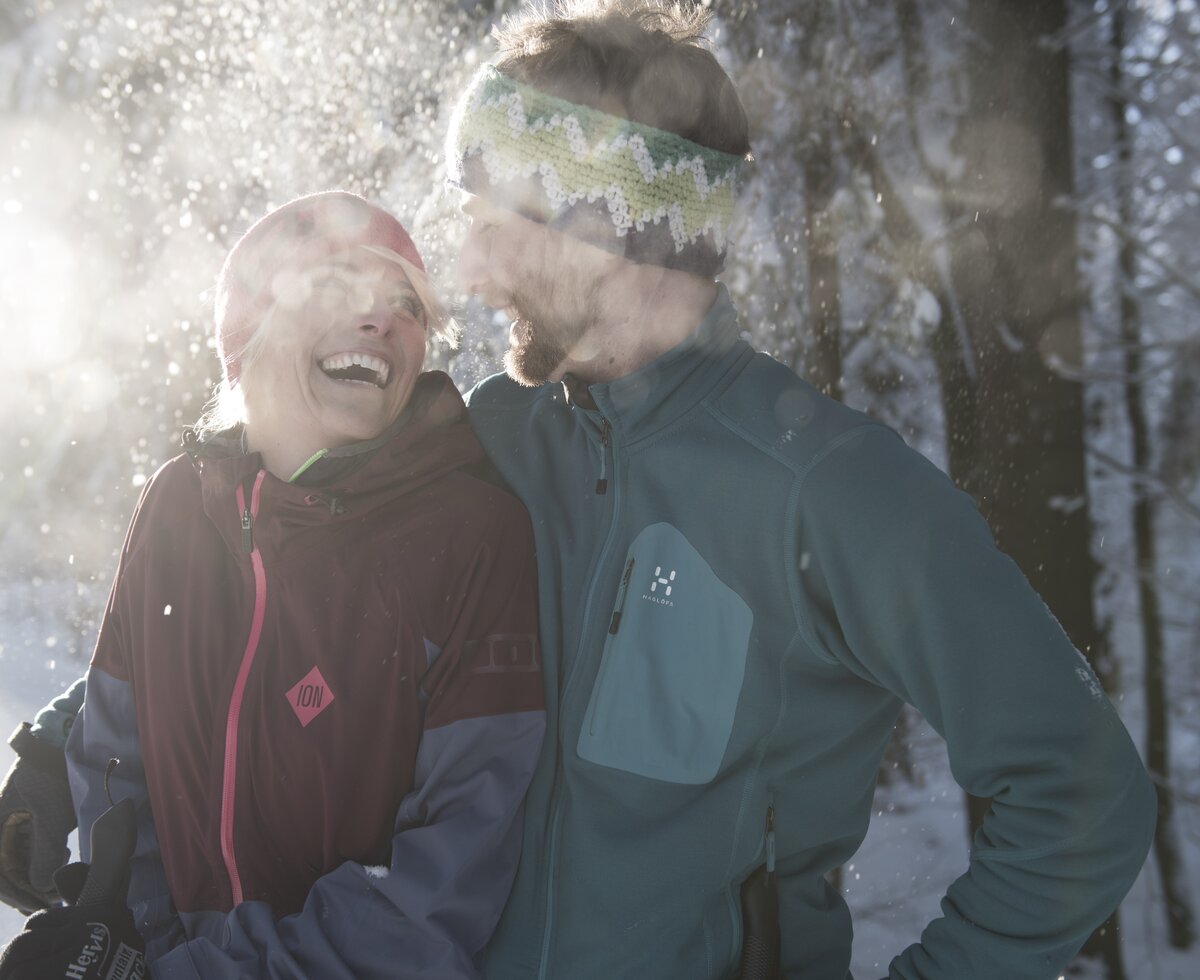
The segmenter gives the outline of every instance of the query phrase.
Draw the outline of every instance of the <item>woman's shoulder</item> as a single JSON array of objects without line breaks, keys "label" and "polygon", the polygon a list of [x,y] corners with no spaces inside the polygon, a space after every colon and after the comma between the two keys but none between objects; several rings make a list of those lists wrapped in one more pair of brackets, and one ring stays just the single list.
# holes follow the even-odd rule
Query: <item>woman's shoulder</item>
[{"label": "woman's shoulder", "polygon": [[478,542],[509,540],[513,537],[532,537],[529,515],[526,508],[485,456],[476,462],[448,474],[441,492],[438,508],[446,517],[445,527],[447,532],[460,540],[473,539]]},{"label": "woman's shoulder", "polygon": [[142,501],[153,499],[157,503],[171,503],[178,495],[197,497],[200,492],[200,483],[196,465],[188,453],[182,452],[163,463],[146,481],[142,494]]},{"label": "woman's shoulder", "polygon": [[142,487],[131,521],[125,550],[128,554],[136,550],[148,534],[178,526],[181,517],[198,512],[201,506],[200,484],[194,463],[187,453],[181,453],[164,463],[147,479]]}]

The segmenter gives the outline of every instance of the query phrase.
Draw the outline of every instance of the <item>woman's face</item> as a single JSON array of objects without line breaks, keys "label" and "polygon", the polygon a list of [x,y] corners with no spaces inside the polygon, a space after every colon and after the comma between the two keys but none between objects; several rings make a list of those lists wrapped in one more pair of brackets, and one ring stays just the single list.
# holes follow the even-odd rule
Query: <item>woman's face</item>
[{"label": "woman's face", "polygon": [[406,403],[422,366],[426,345],[426,316],[421,304],[400,265],[363,247],[355,247],[305,269],[287,270],[275,279],[278,299],[262,329],[266,330],[263,349],[243,378],[248,436],[258,444],[272,443],[301,450],[338,447],[378,436],[395,420]]}]

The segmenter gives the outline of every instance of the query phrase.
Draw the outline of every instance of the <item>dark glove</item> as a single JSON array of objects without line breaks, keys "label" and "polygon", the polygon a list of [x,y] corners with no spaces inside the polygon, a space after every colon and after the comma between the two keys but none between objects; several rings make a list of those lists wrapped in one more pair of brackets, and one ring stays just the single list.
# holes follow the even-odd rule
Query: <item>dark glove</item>
[{"label": "dark glove", "polygon": [[764,864],[755,870],[744,882],[741,891],[743,919],[743,944],[741,965],[737,976],[739,980],[783,980],[780,967],[781,945],[777,886],[774,873]]},{"label": "dark glove", "polygon": [[63,750],[33,736],[26,722],[12,736],[10,744],[18,755],[0,790],[0,900],[27,914],[45,908],[60,900],[52,879],[53,872],[68,860],[67,837],[77,824],[68,785]]},{"label": "dark glove", "polygon": [[27,920],[25,930],[9,943],[0,956],[0,980],[43,980],[62,977],[71,980],[142,980],[145,976],[144,943],[125,904],[129,877],[129,862],[135,846],[136,832],[134,806],[126,799],[101,815],[91,829],[92,865],[78,863],[61,868],[55,875],[56,885],[72,904],[35,913]]},{"label": "dark glove", "polygon": [[74,980],[140,980],[146,976],[143,941],[135,926],[131,911],[121,902],[51,908],[34,914],[27,920],[25,930],[9,943],[0,957],[0,980],[45,980],[49,978],[70,978]]}]

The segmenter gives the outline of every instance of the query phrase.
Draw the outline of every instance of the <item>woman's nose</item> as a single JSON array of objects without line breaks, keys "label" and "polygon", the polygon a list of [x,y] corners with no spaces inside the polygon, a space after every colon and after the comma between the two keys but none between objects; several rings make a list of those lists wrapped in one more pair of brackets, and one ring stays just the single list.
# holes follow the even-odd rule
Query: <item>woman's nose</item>
[{"label": "woman's nose", "polygon": [[390,334],[392,328],[387,319],[382,317],[373,317],[372,319],[359,325],[360,331],[369,334],[385,338]]}]

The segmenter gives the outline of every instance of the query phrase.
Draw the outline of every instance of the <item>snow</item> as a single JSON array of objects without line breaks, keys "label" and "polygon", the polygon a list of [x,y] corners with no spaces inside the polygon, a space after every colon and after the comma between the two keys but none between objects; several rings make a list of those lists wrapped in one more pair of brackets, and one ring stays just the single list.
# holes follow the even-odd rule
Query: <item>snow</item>
[{"label": "snow", "polygon": [[[844,893],[855,920],[852,973],[859,980],[885,976],[889,959],[918,938],[924,925],[939,914],[939,902],[948,885],[967,868],[967,844],[963,795],[951,777],[944,744],[923,720],[911,734],[918,780],[916,784],[900,782],[879,789],[869,832],[852,863],[846,866]],[[1161,890],[1152,860],[1147,863],[1121,907],[1121,935],[1127,973],[1130,980],[1194,980],[1200,973],[1200,951],[1172,951],[1167,944]],[[1185,829],[1184,860],[1193,869],[1200,860],[1200,809],[1194,802],[1183,810],[1181,825]],[[1140,715],[1130,697],[1119,704],[1124,721],[1135,731],[1140,727]],[[1072,980],[1091,980],[1087,973],[1071,972]],[[1200,899],[1194,877],[1191,883],[1193,901]],[[1187,758],[1180,744],[1180,758]]]}]

